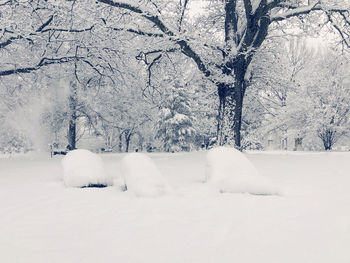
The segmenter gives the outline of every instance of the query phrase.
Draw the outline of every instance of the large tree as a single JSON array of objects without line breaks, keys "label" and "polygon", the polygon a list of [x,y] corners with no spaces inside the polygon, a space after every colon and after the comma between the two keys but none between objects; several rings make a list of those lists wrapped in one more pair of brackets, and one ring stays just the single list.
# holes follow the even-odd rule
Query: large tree
[{"label": "large tree", "polygon": [[[210,28],[203,23],[192,27],[188,17],[186,22],[187,11],[190,1],[186,0],[173,1],[151,0],[120,1],[116,0],[97,0],[98,2],[124,10],[135,18],[132,23],[115,30],[121,30],[144,37],[155,39],[152,43],[156,43],[161,47],[156,47],[153,52],[148,49],[148,53],[172,52],[177,49],[184,55],[192,59],[204,76],[214,82],[217,87],[219,99],[218,126],[218,144],[226,144],[230,139],[232,129],[234,134],[234,142],[237,147],[241,147],[241,131],[243,100],[248,85],[250,66],[254,55],[267,38],[272,29],[286,24],[286,21],[295,19],[318,26],[323,25],[328,25],[338,32],[344,45],[349,47],[350,43],[348,29],[350,25],[349,11],[350,5],[349,1],[291,0],[239,0],[209,1],[217,12],[211,17]],[[316,20],[313,14],[317,15]],[[306,22],[309,17],[310,21]]]}]

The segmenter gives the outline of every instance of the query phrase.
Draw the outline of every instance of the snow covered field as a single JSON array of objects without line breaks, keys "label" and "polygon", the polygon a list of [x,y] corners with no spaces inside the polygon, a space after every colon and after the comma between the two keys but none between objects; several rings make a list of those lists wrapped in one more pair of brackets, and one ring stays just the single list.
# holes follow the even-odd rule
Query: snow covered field
[{"label": "snow covered field", "polygon": [[[62,157],[32,157],[0,158],[0,262],[39,263],[102,262],[141,263],[233,263],[257,262],[276,263],[350,263],[350,153],[249,153],[245,155],[255,164],[258,171],[270,179],[281,191],[280,195],[269,196],[225,193],[220,194],[205,186],[205,152],[167,154],[157,153],[149,154],[174,190],[170,193],[157,197],[138,197],[128,192],[121,192],[117,187],[97,188],[66,188],[62,182],[60,161]],[[106,172],[115,178],[120,172],[120,161],[124,154],[101,155],[106,165]]]}]

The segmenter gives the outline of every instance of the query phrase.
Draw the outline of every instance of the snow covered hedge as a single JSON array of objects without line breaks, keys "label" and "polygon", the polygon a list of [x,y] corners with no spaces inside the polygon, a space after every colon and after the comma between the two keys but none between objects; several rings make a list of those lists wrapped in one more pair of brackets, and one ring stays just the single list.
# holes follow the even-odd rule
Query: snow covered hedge
[{"label": "snow covered hedge", "polygon": [[240,193],[246,193],[268,195],[278,194],[277,190],[266,178],[259,174],[259,173],[252,163],[248,160],[244,154],[233,148],[223,147],[219,147],[210,150],[207,155],[206,173],[207,179],[207,183],[211,184],[221,192]]},{"label": "snow covered hedge", "polygon": [[101,187],[105,186],[112,185],[112,178],[107,175],[105,171],[104,164],[102,158],[96,154],[90,151],[82,149],[78,149],[69,152],[62,160],[63,175],[63,179],[66,186],[71,187]]},{"label": "snow covered hedge", "polygon": [[132,192],[138,196],[157,196],[165,194],[170,192],[170,187],[160,172],[151,158],[144,154],[140,153],[130,153],[125,156],[122,160],[121,164],[121,168],[125,181],[127,190]]}]

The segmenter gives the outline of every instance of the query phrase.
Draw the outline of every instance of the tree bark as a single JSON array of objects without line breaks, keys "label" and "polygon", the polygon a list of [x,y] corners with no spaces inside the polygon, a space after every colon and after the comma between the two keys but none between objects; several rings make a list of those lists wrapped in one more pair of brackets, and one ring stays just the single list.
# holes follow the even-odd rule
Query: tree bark
[{"label": "tree bark", "polygon": [[235,105],[234,112],[233,124],[234,138],[235,146],[239,149],[241,149],[241,133],[242,119],[243,101],[243,97],[237,90],[239,91],[238,87],[236,91],[236,88],[235,87],[235,94],[233,95],[234,107]]},{"label": "tree bark", "polygon": [[123,133],[121,131],[119,134],[119,145],[118,143],[119,152],[122,152],[123,148],[123,144],[122,137]]},{"label": "tree bark", "polygon": [[131,132],[126,131],[125,134],[125,141],[126,147],[125,152],[129,152],[129,147],[132,135],[134,134]]},{"label": "tree bark", "polygon": [[139,132],[137,133],[138,137],[138,148],[139,146],[138,150],[140,151],[143,151],[144,138],[141,133],[141,132]]},{"label": "tree bark", "polygon": [[234,113],[233,124],[234,138],[235,146],[239,149],[241,149],[241,134],[243,105],[243,101],[245,93],[247,86],[245,78],[246,73],[248,66],[248,62],[244,56],[240,55],[234,62],[233,66],[235,75],[234,91],[232,95],[232,99],[234,104]]},{"label": "tree bark", "polygon": [[75,83],[71,83],[70,88],[69,105],[70,118],[69,122],[68,135],[68,150],[72,150],[76,149],[76,132],[77,112],[77,86]]},{"label": "tree bark", "polygon": [[217,143],[220,147],[221,146],[225,144],[225,132],[224,134],[225,126],[226,106],[227,96],[228,90],[228,86],[222,83],[218,83],[220,84],[217,84],[219,101],[217,120]]},{"label": "tree bark", "polygon": [[318,137],[322,140],[324,147],[325,150],[328,151],[332,150],[333,145],[335,144],[336,140],[335,135],[336,137],[336,131],[333,130],[329,128],[321,132],[320,131]]},{"label": "tree bark", "polygon": [[227,75],[234,75],[234,84],[221,83],[217,83],[219,100],[218,114],[217,135],[218,140],[217,142],[219,146],[223,145],[233,143],[236,148],[241,149],[241,134],[243,105],[243,101],[247,85],[245,77],[249,62],[245,56],[241,55],[236,57],[233,61],[226,64],[223,69],[223,73]]},{"label": "tree bark", "polygon": [[76,149],[76,116],[72,115],[70,120],[69,122],[68,139],[68,150],[72,150]]}]

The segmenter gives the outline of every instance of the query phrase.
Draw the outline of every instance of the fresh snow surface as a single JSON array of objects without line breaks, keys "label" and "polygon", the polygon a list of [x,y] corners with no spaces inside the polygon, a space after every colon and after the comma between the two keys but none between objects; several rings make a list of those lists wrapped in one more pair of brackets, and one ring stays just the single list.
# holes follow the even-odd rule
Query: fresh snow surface
[{"label": "fresh snow surface", "polygon": [[124,178],[127,190],[133,193],[138,196],[148,196],[152,197],[162,195],[170,192],[170,188],[166,181],[154,162],[150,157],[145,154],[141,153],[129,153],[122,159],[121,166],[122,173]]},{"label": "fresh snow surface", "polygon": [[106,174],[103,161],[101,157],[94,153],[88,150],[82,149],[79,149],[68,152],[67,154],[62,160],[62,164],[63,178],[64,184],[69,187],[76,187],[99,186],[106,186],[111,184],[112,179]]},{"label": "fresh snow surface", "polygon": [[224,147],[218,147],[210,150],[207,155],[206,173],[207,177],[207,183],[212,184],[219,192],[242,193],[247,193],[265,195],[278,194],[277,190],[268,179],[261,175],[254,166],[252,162],[248,160],[244,154],[234,148]]},{"label": "fresh snow surface", "polygon": [[[174,191],[168,194],[154,198],[137,197],[114,186],[105,188],[68,188],[61,182],[61,155],[53,158],[29,156],[8,158],[0,158],[0,262],[9,263],[104,263],[115,262],[138,263],[290,263],[350,263],[350,153],[302,153],[294,152],[274,153],[244,153],[261,175],[266,177],[282,191],[282,195],[270,195],[266,196],[236,193],[220,193],[213,191],[204,182],[207,151],[188,153],[153,153],[147,154],[155,163]],[[106,172],[111,176],[118,174],[124,154],[102,154]]]}]

